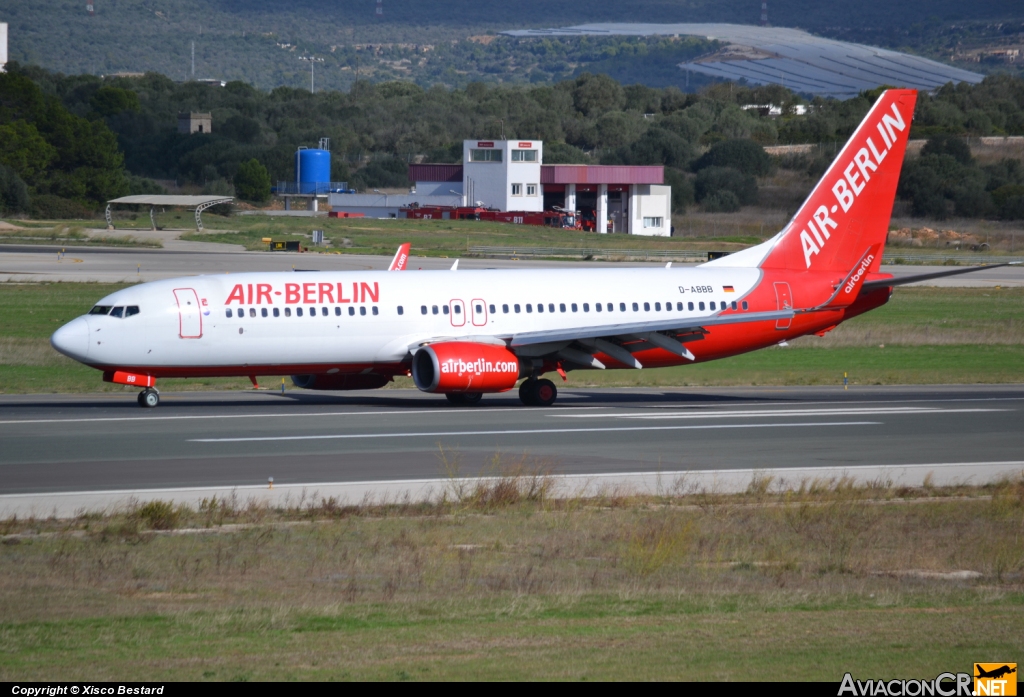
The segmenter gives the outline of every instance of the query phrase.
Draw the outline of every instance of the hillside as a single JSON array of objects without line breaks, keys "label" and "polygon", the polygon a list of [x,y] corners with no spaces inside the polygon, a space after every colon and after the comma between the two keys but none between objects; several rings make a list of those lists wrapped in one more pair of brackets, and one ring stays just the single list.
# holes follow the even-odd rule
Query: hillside
[{"label": "hillside", "polygon": [[[603,0],[587,4],[585,16],[576,5],[525,0],[516,4],[465,0],[382,0],[383,16],[376,17],[374,0],[301,0],[285,4],[256,0],[95,0],[95,16],[88,15],[83,0],[55,0],[47,3],[8,3],[0,12],[0,20],[10,23],[10,59],[65,73],[159,72],[179,81],[191,77],[191,46],[195,42],[195,76],[245,81],[261,88],[309,85],[308,66],[297,59],[306,52],[325,57],[316,80],[325,88],[348,89],[358,76],[377,82],[402,78],[426,86],[438,82],[458,87],[475,80],[490,82],[547,82],[565,78],[593,64],[620,80],[665,86],[675,77],[671,66],[691,56],[692,44],[680,50],[658,44],[641,49],[618,50],[619,41],[515,41],[492,33],[509,28],[623,20],[667,22],[721,21],[757,23],[761,4],[750,0],[638,0],[628,6]],[[1024,18],[1020,3],[1007,0],[984,0],[967,6],[950,0],[910,0],[906,2],[822,3],[809,0],[781,0],[770,3],[770,20],[777,25],[798,27],[841,38],[915,50],[936,57],[946,57],[949,42],[965,34],[1006,33],[1008,24],[986,29],[985,22]]]}]

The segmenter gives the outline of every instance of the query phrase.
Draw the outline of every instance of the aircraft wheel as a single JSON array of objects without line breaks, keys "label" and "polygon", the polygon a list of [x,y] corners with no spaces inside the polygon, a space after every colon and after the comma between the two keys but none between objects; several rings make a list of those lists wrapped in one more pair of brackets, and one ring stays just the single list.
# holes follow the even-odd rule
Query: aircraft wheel
[{"label": "aircraft wheel", "polygon": [[445,395],[450,404],[458,406],[470,406],[475,405],[481,401],[482,397],[482,393],[446,393]]},{"label": "aircraft wheel", "polygon": [[552,405],[556,399],[557,395],[557,389],[555,385],[552,381],[545,379],[539,379],[536,383],[533,393],[534,405],[546,407]]},{"label": "aircraft wheel", "polygon": [[155,408],[159,403],[159,395],[155,390],[147,389],[139,393],[137,400],[140,406],[146,408]]},{"label": "aircraft wheel", "polygon": [[521,382],[519,389],[519,397],[522,403],[527,406],[535,406],[535,394],[536,379],[530,378]]}]

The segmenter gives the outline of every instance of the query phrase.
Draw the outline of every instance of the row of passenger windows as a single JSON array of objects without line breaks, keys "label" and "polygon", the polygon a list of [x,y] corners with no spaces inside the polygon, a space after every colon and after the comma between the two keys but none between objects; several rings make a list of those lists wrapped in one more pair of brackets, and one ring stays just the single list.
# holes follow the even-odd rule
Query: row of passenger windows
[{"label": "row of passenger windows", "polygon": [[[747,300],[740,303],[722,301],[674,302],[663,303],[653,302],[653,311],[695,311],[737,309],[748,310]],[[449,305],[421,305],[421,314],[448,315],[450,311],[457,315],[462,313],[462,305],[456,304],[449,309]],[[535,308],[537,313],[555,313],[557,304],[525,303],[525,313],[533,313]],[[294,307],[295,316],[318,317],[318,308],[314,307]],[[226,308],[225,313],[227,318],[245,318],[246,308]],[[562,313],[580,311],[580,305],[576,303],[558,303],[557,310]],[[592,308],[596,312],[615,312],[615,303],[595,303]],[[522,312],[524,306],[519,304],[502,304],[501,309],[504,314]],[[282,312],[281,308],[265,308],[259,308],[259,316],[268,317],[271,313],[275,317],[280,317]],[[331,315],[329,307],[319,307],[319,316],[326,317]],[[129,306],[124,316],[130,316],[138,313],[138,306]],[[642,302],[643,311],[648,312],[652,310],[652,302]],[[286,306],[283,310],[283,317],[292,317],[292,308]],[[627,303],[619,302],[618,312],[628,312]],[[257,308],[249,307],[248,317],[258,317]],[[631,310],[639,313],[642,303],[632,302]],[[477,315],[483,315],[483,304],[476,304],[474,308]],[[582,303],[582,311],[586,313],[591,311],[591,303]],[[362,306],[357,309],[360,316],[368,315],[366,306]],[[378,306],[370,306],[370,314],[375,316],[379,314]],[[349,306],[347,314],[354,317],[357,313],[355,307]],[[118,307],[109,313],[113,316],[121,316],[120,312],[123,308]],[[491,304],[487,307],[491,314],[497,314],[496,305]],[[333,315],[342,316],[342,308],[335,306]],[[404,315],[404,306],[397,306],[397,315]],[[106,314],[106,312],[97,312],[98,309],[111,309],[97,307],[89,314]]]},{"label": "row of passenger windows", "polygon": [[[744,311],[748,309],[747,301],[728,303],[724,301],[696,302],[675,301],[675,311],[694,310],[704,311],[708,308],[712,311],[732,309],[737,311],[741,306]],[[448,305],[434,306],[421,305],[421,314],[449,314]],[[580,311],[580,306],[576,303],[558,303],[558,311],[563,313],[570,311],[574,313]],[[597,312],[615,312],[615,303],[595,303],[593,309]],[[555,303],[548,303],[546,311],[544,303],[538,303],[535,310],[539,313],[556,313]],[[653,311],[673,311],[673,302],[664,302],[664,309],[661,302],[653,302]],[[513,303],[511,312],[522,313],[523,305]],[[534,313],[534,305],[526,302],[525,307],[526,313]],[[631,302],[632,311],[640,312],[641,303]],[[627,312],[627,303],[621,302],[617,306],[620,312]],[[508,314],[511,310],[509,304],[501,304],[502,313]],[[590,312],[592,306],[588,303],[582,303],[582,312]],[[642,305],[644,311],[651,311],[652,304],[645,301]],[[475,310],[477,314],[483,314],[483,306],[477,303]],[[461,307],[455,304],[451,310],[457,314],[461,314]],[[489,312],[495,315],[497,307],[493,304],[489,304]]]},{"label": "row of passenger windows", "polygon": [[140,313],[140,306],[101,306],[97,305],[90,310],[89,315],[107,315],[112,317],[123,318],[131,317]]},{"label": "row of passenger windows", "polygon": [[[295,315],[302,318],[307,312],[309,317],[316,317],[318,309],[314,307],[302,308],[304,307],[295,307]],[[246,316],[246,308],[226,308],[225,313],[227,318],[237,317],[242,318]],[[261,317],[269,317],[271,312],[274,317],[280,317],[282,313],[281,309],[276,307],[269,311],[266,307],[258,309]],[[329,307],[320,307],[319,312],[320,316],[326,317],[330,315]],[[257,317],[257,308],[249,307],[248,312],[248,317]],[[286,306],[283,310],[283,316],[292,317],[292,308]],[[364,305],[358,308],[358,315],[366,316],[368,311]],[[342,308],[335,306],[334,311],[334,316],[342,316]],[[349,306],[347,315],[352,316],[356,315],[356,308]],[[371,306],[371,314],[375,316],[379,314],[378,306]],[[402,306],[398,306],[398,314],[402,316],[404,312]]]}]

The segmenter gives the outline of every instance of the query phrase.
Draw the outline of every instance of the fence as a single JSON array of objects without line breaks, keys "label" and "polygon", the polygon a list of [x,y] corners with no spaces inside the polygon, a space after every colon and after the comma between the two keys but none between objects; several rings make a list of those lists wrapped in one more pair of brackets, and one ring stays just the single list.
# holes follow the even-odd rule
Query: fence
[{"label": "fence", "polygon": [[469,246],[468,253],[475,256],[505,258],[518,258],[557,257],[587,259],[606,259],[641,261],[671,261],[704,262],[708,260],[708,253],[694,250],[645,250],[623,249],[581,248]]}]

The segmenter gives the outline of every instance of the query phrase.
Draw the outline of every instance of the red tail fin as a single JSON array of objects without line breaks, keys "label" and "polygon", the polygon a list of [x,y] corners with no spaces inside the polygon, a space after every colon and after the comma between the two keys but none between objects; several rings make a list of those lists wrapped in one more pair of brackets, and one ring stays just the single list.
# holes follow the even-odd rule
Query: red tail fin
[{"label": "red tail fin", "polygon": [[882,94],[761,263],[761,267],[805,271],[849,271],[860,260],[866,249],[878,247],[867,273],[878,272],[885,241],[917,96],[916,90],[888,90]]},{"label": "red tail fin", "polygon": [[398,249],[388,269],[390,271],[398,271],[405,270],[407,265],[411,248],[411,243],[403,243]]}]

